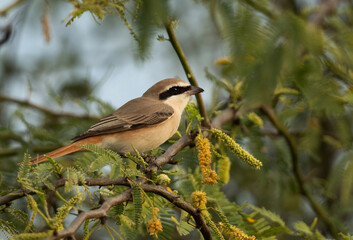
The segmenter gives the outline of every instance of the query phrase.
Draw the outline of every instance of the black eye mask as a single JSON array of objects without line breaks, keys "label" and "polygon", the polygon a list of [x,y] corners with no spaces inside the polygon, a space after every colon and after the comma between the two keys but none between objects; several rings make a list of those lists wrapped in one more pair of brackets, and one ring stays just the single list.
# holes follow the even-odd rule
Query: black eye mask
[{"label": "black eye mask", "polygon": [[160,100],[164,100],[174,95],[178,95],[183,93],[191,89],[191,86],[174,86],[163,92],[159,94],[159,98]]}]

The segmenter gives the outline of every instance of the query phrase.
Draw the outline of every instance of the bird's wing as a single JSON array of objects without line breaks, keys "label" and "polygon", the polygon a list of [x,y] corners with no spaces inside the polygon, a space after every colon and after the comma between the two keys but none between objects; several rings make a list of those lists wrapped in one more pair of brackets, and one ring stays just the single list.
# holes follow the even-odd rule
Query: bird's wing
[{"label": "bird's wing", "polygon": [[163,122],[170,118],[174,113],[173,108],[170,106],[159,101],[144,97],[140,97],[132,100],[128,102],[122,106],[112,114],[98,121],[98,122],[91,126],[89,130],[71,140],[76,141],[89,137],[101,135],[105,134],[114,133],[146,127],[152,126]]}]

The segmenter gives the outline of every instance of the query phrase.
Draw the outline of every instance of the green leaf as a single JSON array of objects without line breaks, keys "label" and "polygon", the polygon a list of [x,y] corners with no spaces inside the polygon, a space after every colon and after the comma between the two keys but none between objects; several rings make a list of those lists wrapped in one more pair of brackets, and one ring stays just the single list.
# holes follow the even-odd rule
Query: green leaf
[{"label": "green leaf", "polygon": [[13,223],[3,219],[0,219],[0,231],[9,239],[10,239],[16,234],[18,234],[18,230],[17,232],[15,225]]},{"label": "green leaf", "polygon": [[138,227],[141,222],[142,214],[142,210],[143,196],[141,191],[142,191],[140,187],[136,186],[133,189],[133,196],[134,210],[135,220],[136,228]]},{"label": "green leaf", "polygon": [[260,214],[264,217],[278,224],[283,227],[285,227],[285,223],[281,218],[280,216],[264,208],[260,208],[252,205],[248,205],[249,208]]},{"label": "green leaf", "polygon": [[305,223],[301,221],[297,221],[299,222],[294,223],[294,226],[295,230],[296,230],[307,235],[312,235],[313,233],[310,227]]}]

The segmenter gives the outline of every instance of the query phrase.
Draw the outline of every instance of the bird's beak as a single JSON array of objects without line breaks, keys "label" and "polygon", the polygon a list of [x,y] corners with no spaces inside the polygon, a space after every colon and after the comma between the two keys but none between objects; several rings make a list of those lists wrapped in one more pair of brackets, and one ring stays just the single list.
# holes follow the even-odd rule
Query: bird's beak
[{"label": "bird's beak", "polygon": [[192,85],[190,90],[188,90],[188,92],[190,95],[194,95],[200,93],[204,91],[202,88],[194,86],[193,87]]}]

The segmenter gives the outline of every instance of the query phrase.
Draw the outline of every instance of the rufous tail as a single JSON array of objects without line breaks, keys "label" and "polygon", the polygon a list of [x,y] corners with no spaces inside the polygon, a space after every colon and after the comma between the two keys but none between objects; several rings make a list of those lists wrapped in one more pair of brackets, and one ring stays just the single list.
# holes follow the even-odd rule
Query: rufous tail
[{"label": "rufous tail", "polygon": [[35,164],[49,160],[45,157],[47,156],[53,158],[55,158],[66,155],[70,153],[78,151],[82,149],[83,148],[78,147],[76,142],[71,144],[57,149],[48,153],[43,154],[37,157],[31,158],[30,161],[30,165]]}]

